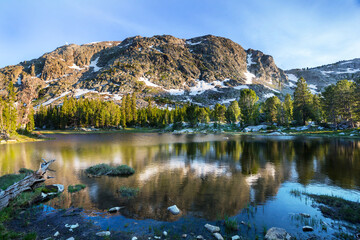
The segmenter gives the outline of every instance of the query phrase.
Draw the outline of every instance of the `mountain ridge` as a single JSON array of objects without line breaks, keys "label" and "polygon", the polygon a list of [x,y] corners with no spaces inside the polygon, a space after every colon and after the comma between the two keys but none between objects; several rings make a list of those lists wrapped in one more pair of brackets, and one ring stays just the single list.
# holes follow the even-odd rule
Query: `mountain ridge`
[{"label": "mountain ridge", "polygon": [[135,36],[127,38],[122,41],[108,41],[79,45],[73,44],[61,46],[50,52],[44,54],[38,58],[5,67],[0,69],[0,93],[4,94],[6,85],[11,81],[16,87],[20,97],[27,98],[25,105],[32,104],[36,106],[59,103],[65,95],[78,97],[97,94],[101,97],[115,101],[119,101],[122,95],[135,91],[143,97],[156,96],[167,97],[174,101],[183,101],[192,100],[201,104],[210,105],[220,101],[227,103],[229,99],[236,98],[240,89],[251,87],[259,93],[269,94],[269,92],[279,93],[281,86],[288,81],[284,71],[277,67],[272,57],[257,50],[250,49],[246,50],[240,45],[226,38],[208,35],[186,39],[182,39],[167,35],[156,35],[152,37]]}]

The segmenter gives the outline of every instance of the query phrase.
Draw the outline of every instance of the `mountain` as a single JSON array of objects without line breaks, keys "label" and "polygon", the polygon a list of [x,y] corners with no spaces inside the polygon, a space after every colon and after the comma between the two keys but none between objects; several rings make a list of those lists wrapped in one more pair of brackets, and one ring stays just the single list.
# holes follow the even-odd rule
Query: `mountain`
[{"label": "mountain", "polygon": [[294,69],[285,71],[288,77],[289,81],[289,87],[294,89],[295,85],[293,82],[296,82],[298,78],[303,77],[307,82],[310,88],[313,93],[317,93],[322,92],[323,88],[331,84],[336,84],[337,81],[342,79],[355,80],[360,78],[360,57],[352,60],[340,61],[336,63],[321,66],[312,68],[300,69]]},{"label": "mountain", "polygon": [[228,103],[239,96],[239,89],[248,88],[254,89],[262,99],[280,93],[280,89],[284,84],[288,84],[288,79],[284,71],[277,67],[272,57],[256,50],[250,49],[246,50],[238,44],[226,38],[209,35],[188,39],[181,39],[167,35],[144,37],[136,36],[120,41],[110,41],[77,45],[73,44],[62,46],[38,58],[0,69],[0,95],[4,94],[9,81],[13,82],[18,92],[19,101],[27,106],[31,104],[35,106],[54,104],[59,104],[65,96],[84,97],[98,97],[119,102],[123,94],[130,93],[134,91],[138,93],[139,98],[154,97],[161,99],[165,98],[167,102],[180,102],[191,101],[203,105],[213,105],[218,102],[223,103]]}]

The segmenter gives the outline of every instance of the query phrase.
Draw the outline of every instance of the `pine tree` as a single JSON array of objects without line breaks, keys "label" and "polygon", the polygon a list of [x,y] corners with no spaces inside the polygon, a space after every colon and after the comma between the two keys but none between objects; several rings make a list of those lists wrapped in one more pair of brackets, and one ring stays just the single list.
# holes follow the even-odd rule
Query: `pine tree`
[{"label": "pine tree", "polygon": [[284,126],[289,126],[291,123],[293,119],[293,102],[290,94],[286,94],[284,102],[282,105],[283,113],[283,119],[282,124],[286,125]]},{"label": "pine tree", "polygon": [[257,120],[259,113],[259,104],[257,103],[259,99],[254,91],[250,89],[243,89],[240,94],[239,106],[241,110],[242,118],[241,116],[242,121],[246,124],[255,124]]},{"label": "pine tree", "polygon": [[335,99],[337,104],[338,114],[343,121],[349,121],[351,125],[352,127],[354,123],[355,102],[355,91],[356,87],[355,83],[351,82],[347,80],[341,80],[336,83],[335,90]]},{"label": "pine tree", "polygon": [[28,133],[32,132],[35,126],[34,119],[34,109],[31,107],[30,113],[28,115],[28,123],[26,125],[26,130]]},{"label": "pine tree", "polygon": [[225,116],[226,110],[226,106],[222,105],[218,103],[216,103],[215,107],[213,113],[214,111],[214,120],[219,123],[225,122],[226,117]]},{"label": "pine tree", "polygon": [[239,106],[238,102],[236,101],[232,101],[227,109],[226,114],[226,118],[228,122],[232,124],[237,122],[238,120],[239,122],[241,112]]},{"label": "pine tree", "polygon": [[307,120],[309,120],[311,116],[312,99],[312,95],[304,78],[302,77],[298,80],[296,88],[294,92],[294,103],[293,101],[294,109],[294,117],[298,124],[300,124],[305,125]]},{"label": "pine tree", "polygon": [[137,122],[137,115],[136,100],[136,96],[135,92],[133,92],[131,98],[131,105],[132,119],[134,126]]},{"label": "pine tree", "polygon": [[276,96],[272,96],[274,97],[267,98],[262,106],[262,111],[264,112],[266,121],[273,123],[278,123],[279,117],[279,111],[281,115],[281,103],[280,99]]},{"label": "pine tree", "polygon": [[126,119],[127,121],[126,110],[126,99],[123,95],[121,107],[121,125],[124,129],[127,125],[127,123]]},{"label": "pine tree", "polygon": [[312,120],[313,120],[318,124],[322,122],[323,118],[323,111],[321,102],[320,98],[316,93],[314,96],[313,94],[312,105]]}]

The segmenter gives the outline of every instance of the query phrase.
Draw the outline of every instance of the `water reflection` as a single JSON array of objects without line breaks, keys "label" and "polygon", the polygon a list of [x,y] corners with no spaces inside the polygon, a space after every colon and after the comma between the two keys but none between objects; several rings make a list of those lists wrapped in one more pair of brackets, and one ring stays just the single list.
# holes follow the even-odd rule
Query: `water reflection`
[{"label": "water reflection", "polygon": [[[165,210],[169,206],[175,204],[186,214],[212,219],[228,215],[235,215],[250,202],[262,204],[269,198],[276,196],[281,184],[288,181],[298,182],[304,185],[311,183],[333,184],[346,189],[358,189],[360,174],[359,151],[359,141],[324,138],[280,138],[213,135],[132,134],[93,134],[89,135],[59,135],[55,141],[0,146],[0,174],[12,173],[23,167],[37,169],[41,157],[57,159],[53,168],[58,172],[49,174],[55,176],[49,183],[61,183],[65,185],[83,183],[87,185],[87,189],[75,194],[65,194],[60,198],[53,200],[50,204],[55,207],[79,206],[89,209],[107,209],[114,206],[126,206],[125,214],[138,219],[149,218],[167,220],[176,219]],[[103,162],[113,164],[127,164],[135,168],[136,174],[127,178],[106,177],[89,179],[83,171],[86,167]],[[137,187],[141,190],[134,199],[123,198],[116,191],[122,186]]]}]

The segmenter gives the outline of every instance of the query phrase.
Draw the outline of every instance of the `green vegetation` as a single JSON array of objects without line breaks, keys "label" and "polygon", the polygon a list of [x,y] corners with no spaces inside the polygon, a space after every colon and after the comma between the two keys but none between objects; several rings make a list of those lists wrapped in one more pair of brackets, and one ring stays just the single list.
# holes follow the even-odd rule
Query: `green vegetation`
[{"label": "green vegetation", "polygon": [[71,193],[77,192],[81,190],[86,188],[86,185],[82,184],[76,184],[75,186],[71,185],[68,186],[68,192]]},{"label": "green vegetation", "polygon": [[121,188],[120,186],[119,192],[122,197],[130,198],[134,198],[138,193],[139,192],[139,188],[134,188],[123,186]]},{"label": "green vegetation", "polygon": [[25,127],[24,131],[29,134],[33,129],[35,125],[34,120],[34,112],[31,107],[29,113],[26,112],[26,106],[17,106],[16,102],[17,98],[15,90],[13,83],[10,80],[7,84],[6,94],[1,96],[0,97],[0,139],[3,137],[8,138],[13,135],[17,135],[17,130],[20,129],[20,122],[25,123]]},{"label": "green vegetation", "polygon": [[23,179],[26,175],[27,174],[8,174],[0,177],[0,189],[4,190],[8,188],[10,186],[16,182],[17,182]]},{"label": "green vegetation", "polygon": [[234,101],[227,107],[218,103],[213,109],[192,104],[175,104],[175,109],[161,109],[153,105],[153,101],[149,97],[147,107],[136,109],[136,98],[135,93],[123,96],[121,105],[110,101],[102,101],[98,99],[85,99],[65,98],[62,106],[41,107],[35,116],[35,124],[39,127],[45,126],[54,129],[65,129],[71,127],[75,128],[93,126],[99,128],[114,128],[137,127],[163,128],[171,124],[177,128],[181,128],[184,122],[192,127],[202,123],[207,123],[211,121],[218,123],[235,123],[240,122],[242,126],[258,124],[262,122],[275,123],[279,126],[304,125],[310,121],[326,126],[330,124],[335,127],[339,124],[345,123],[353,128],[355,122],[360,120],[360,82],[355,83],[347,80],[342,80],[328,87],[320,94],[312,94],[304,78],[300,78],[293,95],[287,94],[282,102],[277,96],[270,97],[260,104],[259,98],[252,89],[244,89],[239,92],[238,101]]},{"label": "green vegetation", "polygon": [[227,216],[226,215],[224,220],[225,228],[228,231],[237,231],[238,229],[238,223],[236,219],[231,219]]},{"label": "green vegetation", "polygon": [[135,170],[132,168],[126,165],[122,165],[114,167],[107,164],[97,164],[99,165],[92,166],[86,169],[85,172],[92,175],[96,175],[100,176],[100,175],[119,176],[127,176],[131,175],[135,173]]},{"label": "green vegetation", "polygon": [[319,195],[304,193],[304,195],[308,196],[321,205],[318,206],[320,210],[324,216],[339,220],[343,220],[347,221],[351,223],[360,223],[360,202],[354,202],[343,199],[339,197],[324,195]]}]

